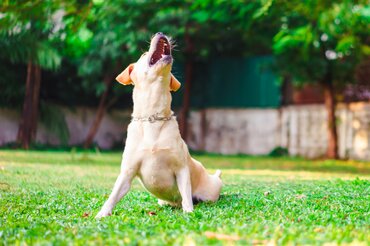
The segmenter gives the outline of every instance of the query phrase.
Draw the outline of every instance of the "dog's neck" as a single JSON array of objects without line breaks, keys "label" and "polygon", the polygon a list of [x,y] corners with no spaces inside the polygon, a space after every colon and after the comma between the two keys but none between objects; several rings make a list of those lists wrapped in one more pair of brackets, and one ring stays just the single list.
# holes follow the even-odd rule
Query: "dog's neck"
[{"label": "dog's neck", "polygon": [[171,103],[172,99],[171,94],[169,90],[169,80],[168,83],[162,81],[158,82],[154,82],[150,84],[139,85],[135,85],[133,92],[133,117],[149,117],[157,114],[158,116],[167,117],[171,116],[172,113],[171,108]]}]

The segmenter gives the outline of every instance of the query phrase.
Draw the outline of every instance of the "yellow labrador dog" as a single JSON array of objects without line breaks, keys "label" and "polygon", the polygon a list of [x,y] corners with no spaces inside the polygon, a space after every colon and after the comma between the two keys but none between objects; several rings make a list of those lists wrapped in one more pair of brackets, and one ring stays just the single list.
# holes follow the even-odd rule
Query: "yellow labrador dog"
[{"label": "yellow labrador dog", "polygon": [[173,59],[171,55],[171,44],[168,38],[160,32],[152,38],[149,51],[143,54],[137,62],[128,66],[122,73],[117,76],[116,80],[124,85],[134,85],[133,96],[134,107],[131,122],[128,127],[126,143],[122,159],[120,173],[116,181],[111,194],[96,217],[101,218],[112,214],[112,210],[118,201],[129,191],[133,177],[138,176],[145,188],[159,199],[159,205],[168,204],[174,206],[182,205],[183,211],[188,212],[193,212],[193,200],[204,201],[214,201],[218,200],[222,186],[221,173],[218,169],[214,175],[208,175],[202,164],[191,157],[186,144],[181,137],[176,119],[171,110],[171,91],[179,90],[180,84],[171,73]]}]

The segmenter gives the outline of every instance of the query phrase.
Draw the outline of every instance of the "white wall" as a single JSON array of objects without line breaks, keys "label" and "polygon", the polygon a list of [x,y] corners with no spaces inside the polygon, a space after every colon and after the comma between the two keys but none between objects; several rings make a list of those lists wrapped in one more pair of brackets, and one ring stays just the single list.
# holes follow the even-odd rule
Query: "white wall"
[{"label": "white wall", "polygon": [[279,110],[271,109],[208,109],[201,112],[197,111],[191,113],[189,119],[189,134],[188,143],[191,148],[197,150],[204,150],[208,152],[216,152],[226,154],[246,153],[251,154],[266,154],[279,144]]},{"label": "white wall", "polygon": [[[190,132],[188,143],[192,149],[227,154],[241,153],[250,154],[268,154],[277,146],[286,147],[291,155],[298,155],[313,158],[321,157],[325,155],[327,147],[327,124],[326,120],[327,114],[324,105],[306,105],[298,106],[294,105],[277,109],[208,109],[201,111],[191,112],[189,120]],[[348,105],[339,105],[336,112],[339,149],[340,158],[366,159],[370,161],[370,103],[353,103]]]},{"label": "white wall", "polygon": [[[103,149],[108,149],[118,143],[123,143],[125,137],[127,126],[130,120],[130,111],[124,111],[114,110],[105,115],[103,119],[99,130],[95,138],[95,142]],[[68,145],[81,145],[86,137],[95,115],[95,110],[83,107],[73,109],[73,111],[65,108],[61,109],[64,113],[70,134]],[[16,141],[19,121],[19,113],[12,110],[0,108],[0,145]],[[40,143],[54,145],[58,145],[60,142],[56,136],[49,132],[45,128],[41,123],[39,123],[37,132],[36,141]]]},{"label": "white wall", "polygon": [[[189,119],[189,136],[187,142],[191,149],[228,154],[244,153],[249,154],[267,154],[276,147],[280,146],[288,148],[291,155],[299,155],[312,158],[324,156],[327,147],[326,116],[324,105],[305,105],[301,106],[290,106],[279,109],[207,109],[200,111],[191,111]],[[339,154],[342,158],[365,159],[370,160],[370,103],[354,103],[347,105],[338,105],[337,114],[339,145]],[[107,149],[118,143],[122,144],[126,135],[126,129],[130,119],[130,111],[124,111],[114,110],[105,116],[95,140],[101,148]],[[70,133],[69,145],[75,145],[83,143],[95,114],[95,110],[81,107],[74,110],[63,109]],[[0,145],[15,141],[18,127],[19,114],[13,110],[5,109],[0,109]],[[49,133],[40,123],[37,134],[37,142],[52,144],[59,144],[57,137]]]}]

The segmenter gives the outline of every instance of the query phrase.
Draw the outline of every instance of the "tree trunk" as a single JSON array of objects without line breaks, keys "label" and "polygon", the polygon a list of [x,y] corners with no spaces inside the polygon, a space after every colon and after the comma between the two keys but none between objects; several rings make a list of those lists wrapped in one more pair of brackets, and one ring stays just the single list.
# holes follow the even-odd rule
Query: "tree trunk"
[{"label": "tree trunk", "polygon": [[187,120],[189,112],[190,104],[190,98],[191,84],[193,72],[193,63],[192,58],[193,48],[193,44],[189,34],[188,35],[188,30],[189,26],[187,24],[185,34],[186,55],[185,70],[185,81],[183,99],[183,103],[181,111],[179,126],[182,137],[186,142],[187,138],[188,132],[188,127]]},{"label": "tree trunk", "polygon": [[35,79],[34,89],[33,94],[32,115],[32,119],[31,136],[31,140],[32,140],[36,139],[37,127],[38,120],[39,102],[40,91],[41,79],[41,71],[40,67],[35,65],[34,67],[35,71],[34,77]]},{"label": "tree trunk", "polygon": [[190,94],[191,86],[192,74],[193,66],[192,62],[187,59],[185,66],[185,81],[183,99],[183,103],[181,111],[180,122],[180,130],[182,137],[186,142],[187,139],[188,131],[188,127],[187,120],[189,112],[190,104]]},{"label": "tree trunk", "polygon": [[112,81],[112,77],[110,76],[106,76],[103,80],[105,84],[105,90],[103,94],[101,95],[98,108],[96,113],[95,118],[90,128],[84,143],[84,148],[89,148],[93,142],[94,139],[99,128],[108,106],[108,100],[107,100],[110,89],[110,86]]},{"label": "tree trunk", "polygon": [[327,152],[326,154],[327,158],[336,159],[338,158],[338,140],[336,126],[336,120],[335,113],[336,103],[334,89],[332,79],[330,75],[328,77],[327,75],[325,81],[322,82],[322,86],[324,91],[324,99],[328,117],[327,120],[328,126],[327,130],[328,138],[328,147]]},{"label": "tree trunk", "polygon": [[27,71],[26,88],[24,101],[22,115],[20,121],[17,137],[17,140],[20,144],[23,149],[28,149],[31,143],[36,137],[37,127],[39,99],[41,79],[41,70],[39,66],[29,62],[27,66]]}]

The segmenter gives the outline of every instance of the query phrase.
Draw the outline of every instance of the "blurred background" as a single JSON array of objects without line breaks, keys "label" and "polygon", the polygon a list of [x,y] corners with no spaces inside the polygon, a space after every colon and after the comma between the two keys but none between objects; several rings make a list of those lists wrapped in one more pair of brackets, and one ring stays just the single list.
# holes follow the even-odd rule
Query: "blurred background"
[{"label": "blurred background", "polygon": [[370,159],[370,6],[367,1],[269,0],[239,1],[211,1],[207,0],[181,1],[170,0],[156,1],[51,0],[15,1],[2,0],[0,7],[0,144],[3,148],[70,148],[74,146],[85,148],[122,149],[132,108],[132,87],[121,86],[113,80],[128,64],[135,62],[148,47],[151,36],[157,32],[163,32],[175,41],[173,73],[182,84],[181,89],[173,94],[173,108],[176,113],[182,135],[192,150],[228,154],[277,155],[298,155],[310,158]]}]

